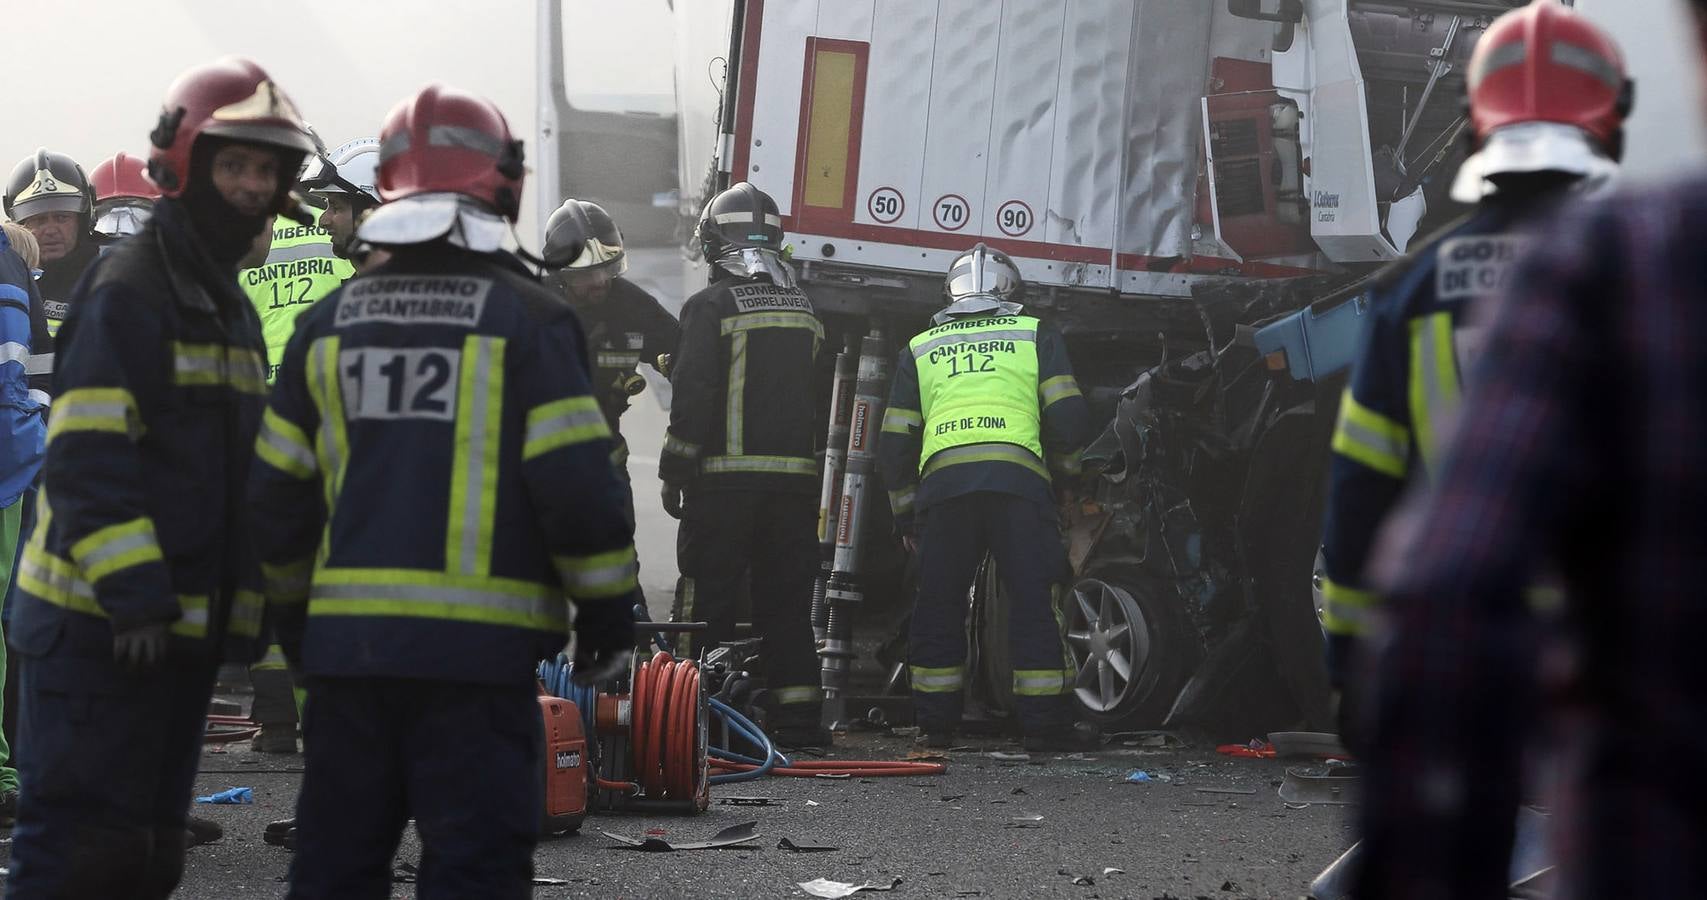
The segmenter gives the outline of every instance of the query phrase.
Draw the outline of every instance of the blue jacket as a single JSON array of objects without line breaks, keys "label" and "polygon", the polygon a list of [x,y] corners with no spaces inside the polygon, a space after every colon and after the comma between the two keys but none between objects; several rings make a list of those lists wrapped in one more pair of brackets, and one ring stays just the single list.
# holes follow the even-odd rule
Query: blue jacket
[{"label": "blue jacket", "polygon": [[80,281],[56,341],[55,398],[35,530],[22,558],[10,638],[19,652],[39,659],[42,681],[83,682],[90,659],[112,659],[112,632],[150,623],[171,623],[173,656],[250,658],[263,615],[257,574],[242,522],[241,500],[263,401],[264,351],[256,315],[226,268],[207,257],[182,208],[168,199],[143,231],[100,257]]},{"label": "blue jacket", "polygon": [[46,428],[45,415],[45,395],[29,390],[26,375],[27,358],[33,350],[30,313],[32,306],[39,307],[40,301],[31,273],[21,258],[14,252],[4,231],[0,229],[0,508],[12,506],[35,479],[45,453]]},{"label": "blue jacket", "polygon": [[[1322,622],[1331,642],[1360,636],[1380,599],[1368,589],[1364,571],[1382,522],[1397,505],[1409,480],[1427,476],[1438,464],[1438,430],[1456,406],[1461,392],[1461,370],[1478,343],[1467,316],[1473,299],[1501,291],[1528,241],[1517,228],[1532,210],[1528,205],[1490,199],[1463,223],[1416,251],[1411,263],[1377,286],[1371,296],[1371,320],[1342,400],[1334,437],[1323,545],[1325,607]],[[1331,669],[1343,665],[1343,651],[1330,652]]]},{"label": "blue jacket", "polygon": [[590,386],[584,336],[573,312],[508,256],[475,254],[437,243],[399,251],[386,265],[353,279],[302,315],[285,350],[262,426],[250,496],[268,601],[286,656],[309,676],[411,678],[483,684],[528,684],[538,659],[554,657],[568,642],[569,603],[634,603],[638,574],[625,486],[611,465],[611,433]]}]

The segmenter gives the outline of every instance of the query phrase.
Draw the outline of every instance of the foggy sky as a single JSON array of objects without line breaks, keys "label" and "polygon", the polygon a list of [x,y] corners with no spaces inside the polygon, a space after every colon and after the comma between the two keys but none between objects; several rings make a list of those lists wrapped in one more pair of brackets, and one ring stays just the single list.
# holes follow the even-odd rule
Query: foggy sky
[{"label": "foggy sky", "polygon": [[[532,147],[534,118],[534,0],[68,0],[55,0],[50,19],[23,19],[7,49],[8,85],[0,94],[0,175],[39,145],[69,153],[89,168],[118,149],[144,154],[165,85],[187,65],[228,53],[249,55],[271,72],[330,146],[375,133],[388,108],[429,81],[438,80],[493,98]],[[1692,67],[1684,48],[1678,0],[1578,0],[1579,9],[1609,24],[1623,44],[1639,82],[1637,115],[1630,129],[1629,166],[1638,173],[1667,172],[1706,154]],[[566,0],[566,30],[576,34],[574,75],[581,91],[597,94],[670,94],[672,41],[664,0]],[[41,20],[59,23],[49,30],[34,29]],[[524,234],[535,219],[524,211]]]}]

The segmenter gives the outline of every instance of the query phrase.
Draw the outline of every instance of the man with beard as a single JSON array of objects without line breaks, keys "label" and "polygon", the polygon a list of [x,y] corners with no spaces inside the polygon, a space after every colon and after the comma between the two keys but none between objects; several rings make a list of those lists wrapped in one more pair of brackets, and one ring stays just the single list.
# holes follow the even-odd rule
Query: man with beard
[{"label": "man with beard", "polygon": [[296,213],[289,191],[296,170],[313,145],[292,103],[254,62],[229,58],[188,70],[169,87],[152,139],[149,173],[164,195],[144,229],[103,255],[79,284],[58,341],[54,407],[37,527],[20,566],[11,645],[22,658],[21,793],[7,896],[167,898],[182,876],[187,810],[215,674],[222,657],[249,662],[260,627],[259,573],[243,526],[241,501],[263,406],[265,358],[258,317],[236,285],[236,265],[273,213]]}]

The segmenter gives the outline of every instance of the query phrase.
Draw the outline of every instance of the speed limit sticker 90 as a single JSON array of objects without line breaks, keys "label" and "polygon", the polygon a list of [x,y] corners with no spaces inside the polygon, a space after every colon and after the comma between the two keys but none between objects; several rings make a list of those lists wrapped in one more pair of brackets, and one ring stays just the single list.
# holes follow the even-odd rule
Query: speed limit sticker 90
[{"label": "speed limit sticker 90", "polygon": [[868,212],[875,221],[884,224],[890,224],[900,220],[906,206],[903,197],[899,191],[891,187],[881,187],[871,193],[868,199]]},{"label": "speed limit sticker 90", "polygon": [[1002,233],[1010,237],[1020,237],[1031,230],[1034,220],[1032,210],[1027,204],[1019,200],[1008,200],[997,209],[997,224]]}]

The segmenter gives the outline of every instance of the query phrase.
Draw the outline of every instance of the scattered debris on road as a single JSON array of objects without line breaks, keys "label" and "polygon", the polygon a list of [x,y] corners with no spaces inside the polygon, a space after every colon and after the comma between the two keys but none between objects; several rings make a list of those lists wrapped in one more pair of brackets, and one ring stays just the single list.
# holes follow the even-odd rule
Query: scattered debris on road
[{"label": "scattered debris on road", "polygon": [[606,831],[599,832],[607,837],[631,848],[646,852],[670,852],[728,848],[750,842],[757,838],[756,829],[757,821],[729,826],[719,831],[708,840],[698,842],[672,843],[658,836],[649,836],[644,839],[637,839]]},{"label": "scattered debris on road", "polygon": [[783,837],[778,842],[777,849],[798,853],[830,852],[839,850],[842,848],[832,846],[812,845],[804,845],[796,844],[787,837]]},{"label": "scattered debris on road", "polygon": [[797,882],[798,886],[812,896],[822,898],[843,898],[859,892],[872,891],[884,892],[891,891],[903,882],[901,878],[895,876],[887,885],[871,882],[862,883],[857,885],[820,878],[807,882]]},{"label": "scattered debris on road", "polygon": [[246,787],[235,787],[209,795],[196,797],[195,802],[202,804],[232,805],[253,803],[253,795],[252,788]]}]

